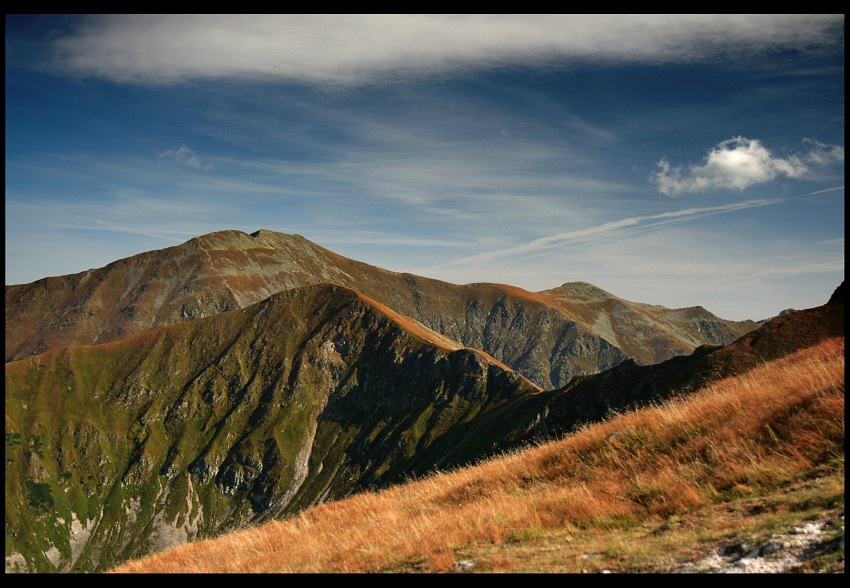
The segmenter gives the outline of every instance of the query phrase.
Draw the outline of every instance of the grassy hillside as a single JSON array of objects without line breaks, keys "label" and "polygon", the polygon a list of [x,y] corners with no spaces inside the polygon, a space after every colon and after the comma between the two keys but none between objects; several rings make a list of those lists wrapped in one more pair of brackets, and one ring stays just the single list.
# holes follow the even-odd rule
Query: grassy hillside
[{"label": "grassy hillside", "polygon": [[696,562],[715,548],[761,542],[796,525],[819,520],[828,522],[819,553],[790,571],[843,573],[844,455],[844,340],[842,336],[761,365],[744,374],[720,380],[687,397],[616,416],[549,443],[482,462],[473,467],[435,474],[378,492],[367,492],[312,508],[297,515],[215,539],[188,544],[122,565],[115,572],[171,573],[176,572],[445,572],[455,570],[478,572],[673,572],[687,562]]},{"label": "grassy hillside", "polygon": [[[327,284],[286,291],[248,308],[174,325],[118,342],[66,348],[5,364],[6,430],[5,498],[6,570],[16,572],[95,572],[187,540],[213,536],[270,517],[281,516],[367,488],[380,488],[432,470],[437,463],[470,463],[512,428],[528,424],[508,411],[512,403],[540,390],[479,351],[466,349],[344,287]],[[474,422],[476,435],[466,435]]]}]

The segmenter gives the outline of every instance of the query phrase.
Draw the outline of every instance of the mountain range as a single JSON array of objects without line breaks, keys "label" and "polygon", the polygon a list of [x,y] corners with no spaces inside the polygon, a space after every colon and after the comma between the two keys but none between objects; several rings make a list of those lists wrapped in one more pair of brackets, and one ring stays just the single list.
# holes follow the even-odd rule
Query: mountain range
[{"label": "mountain range", "polygon": [[572,282],[536,294],[502,283],[457,285],[409,274],[392,272],[340,256],[298,236],[261,230],[250,235],[237,231],[221,231],[192,239],[184,244],[119,260],[100,269],[6,287],[6,362],[60,347],[108,343],[168,325],[248,307],[278,292],[319,283],[335,283],[352,289],[457,342],[488,353],[544,388],[559,387],[578,375],[593,373],[615,366],[628,357],[646,365],[688,353],[701,344],[726,344],[759,325],[754,321],[726,321],[699,307],[675,309],[626,301],[584,282]]},{"label": "mountain range", "polygon": [[387,270],[342,257],[299,236],[262,230],[252,234],[226,230],[197,237],[181,245],[126,258],[95,270],[6,287],[6,571],[39,572],[102,571],[126,560],[190,540],[217,535],[368,489],[381,488],[440,469],[452,469],[525,444],[558,436],[610,414],[692,391],[706,383],[844,332],[843,283],[823,307],[787,313],[766,322],[722,320],[701,307],[675,309],[624,300],[587,283],[575,282],[537,293],[502,284],[455,284]]}]

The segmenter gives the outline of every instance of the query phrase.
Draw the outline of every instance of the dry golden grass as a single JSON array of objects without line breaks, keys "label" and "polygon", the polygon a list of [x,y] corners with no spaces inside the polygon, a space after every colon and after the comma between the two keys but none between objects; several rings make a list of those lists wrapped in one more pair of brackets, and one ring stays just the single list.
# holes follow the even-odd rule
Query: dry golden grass
[{"label": "dry golden grass", "polygon": [[[720,381],[690,397],[622,415],[585,428],[565,438],[451,472],[440,473],[375,493],[369,492],[315,507],[293,518],[186,545],[125,564],[112,571],[127,573],[292,573],[447,572],[460,560],[475,560],[477,572],[570,572],[609,569],[647,571],[672,566],[683,551],[739,533],[758,533],[755,503],[779,521],[791,511],[822,507],[822,501],[839,501],[843,513],[844,399],[844,341],[841,337],[764,365],[744,375]],[[780,496],[795,488],[801,492],[801,503]]]}]

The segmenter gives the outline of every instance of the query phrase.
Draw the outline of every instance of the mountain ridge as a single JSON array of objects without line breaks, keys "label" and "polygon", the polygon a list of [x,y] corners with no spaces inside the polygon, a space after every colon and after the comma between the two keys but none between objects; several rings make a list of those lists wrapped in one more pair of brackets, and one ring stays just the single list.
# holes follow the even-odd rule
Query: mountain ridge
[{"label": "mountain ridge", "polygon": [[394,272],[340,256],[299,236],[261,230],[251,234],[229,230],[198,236],[183,244],[126,258],[95,270],[6,287],[6,361],[23,358],[56,347],[111,341],[164,325],[203,317],[253,304],[276,292],[313,283],[330,282],[350,287],[378,302],[467,347],[479,349],[516,370],[544,388],[561,386],[575,376],[603,371],[630,357],[646,364],[689,353],[700,344],[724,344],[759,326],[752,321],[738,322],[721,319],[699,307],[677,310],[626,301],[596,288],[603,296],[581,300],[563,288],[533,293],[511,285],[484,283],[457,285],[411,274]]}]

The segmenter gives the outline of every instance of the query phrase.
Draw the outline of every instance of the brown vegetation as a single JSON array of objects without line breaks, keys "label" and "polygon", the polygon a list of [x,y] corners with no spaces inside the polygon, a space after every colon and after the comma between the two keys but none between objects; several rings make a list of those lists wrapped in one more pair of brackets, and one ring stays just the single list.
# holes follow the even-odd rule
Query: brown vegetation
[{"label": "brown vegetation", "polygon": [[480,463],[474,467],[440,473],[375,493],[367,492],[313,508],[287,520],[276,521],[218,538],[189,544],[122,565],[114,572],[193,573],[446,572],[460,561],[474,562],[472,571],[492,572],[671,571],[680,563],[697,559],[711,548],[735,537],[755,538],[831,512],[843,514],[844,476],[844,341],[843,336],[762,365],[742,375],[721,380],[692,395],[594,424],[562,439]]}]

